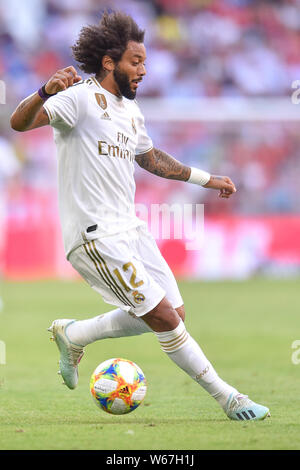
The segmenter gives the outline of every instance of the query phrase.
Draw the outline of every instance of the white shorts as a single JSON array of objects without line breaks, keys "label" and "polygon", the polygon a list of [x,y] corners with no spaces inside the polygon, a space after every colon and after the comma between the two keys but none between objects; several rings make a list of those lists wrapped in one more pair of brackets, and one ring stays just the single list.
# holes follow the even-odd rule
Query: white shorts
[{"label": "white shorts", "polygon": [[159,250],[154,238],[145,226],[140,226],[136,228],[120,234],[93,240],[75,249],[69,256],[69,261],[78,272],[90,285],[94,289],[101,294],[104,301],[136,315],[141,316],[150,311],[166,296],[174,309],[183,305],[183,301],[173,274]]}]

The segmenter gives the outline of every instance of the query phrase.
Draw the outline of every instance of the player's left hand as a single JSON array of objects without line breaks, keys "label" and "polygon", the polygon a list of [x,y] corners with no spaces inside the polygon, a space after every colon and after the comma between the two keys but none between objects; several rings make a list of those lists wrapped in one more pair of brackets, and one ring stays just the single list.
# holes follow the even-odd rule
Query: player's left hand
[{"label": "player's left hand", "polygon": [[229,198],[232,194],[236,192],[236,188],[234,184],[230,178],[226,176],[221,176],[211,175],[211,177],[209,181],[206,185],[204,185],[205,188],[209,188],[219,190],[219,197],[224,198]]}]

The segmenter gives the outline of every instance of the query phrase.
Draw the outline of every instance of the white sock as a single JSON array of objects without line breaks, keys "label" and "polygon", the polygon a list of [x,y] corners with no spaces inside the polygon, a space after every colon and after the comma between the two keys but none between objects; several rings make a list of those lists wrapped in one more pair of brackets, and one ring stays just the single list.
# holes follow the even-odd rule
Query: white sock
[{"label": "white sock", "polygon": [[90,319],[72,322],[67,328],[66,333],[71,342],[81,346],[85,346],[98,340],[109,338],[113,338],[139,335],[148,332],[153,332],[150,328],[142,319],[132,315],[119,308]]},{"label": "white sock", "polygon": [[220,378],[196,342],[188,333],[185,328],[184,324],[181,320],[178,326],[174,330],[160,333],[155,332],[163,351],[182,369],[193,379],[198,383],[213,397],[217,400],[221,407],[225,409],[229,397],[231,393],[238,394],[237,390],[229,385]]}]

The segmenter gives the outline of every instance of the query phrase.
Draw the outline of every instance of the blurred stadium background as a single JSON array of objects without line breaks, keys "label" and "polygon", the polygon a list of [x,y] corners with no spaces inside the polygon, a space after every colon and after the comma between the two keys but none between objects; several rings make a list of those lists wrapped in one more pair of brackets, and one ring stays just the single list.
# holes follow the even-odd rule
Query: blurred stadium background
[{"label": "blurred stadium background", "polygon": [[97,22],[104,7],[120,9],[132,15],[142,28],[146,28],[147,75],[139,91],[138,98],[146,119],[148,131],[157,147],[165,150],[181,161],[217,174],[226,174],[232,178],[239,191],[230,201],[218,199],[217,194],[192,185],[160,179],[136,168],[137,193],[136,202],[144,204],[204,204],[205,218],[205,240],[202,250],[186,252],[183,239],[158,240],[161,251],[178,277],[200,279],[245,279],[257,275],[284,277],[294,277],[300,274],[300,134],[299,130],[300,106],[292,103],[293,83],[300,78],[300,0],[261,1],[257,0],[120,0],[113,1],[91,0],[0,0],[0,77],[6,88],[6,104],[0,104],[0,270],[4,279],[65,278],[74,276],[72,269],[64,259],[57,206],[55,148],[50,127],[23,133],[13,132],[9,126],[9,116],[20,100],[37,90],[58,69],[74,63],[70,49],[83,25]]}]

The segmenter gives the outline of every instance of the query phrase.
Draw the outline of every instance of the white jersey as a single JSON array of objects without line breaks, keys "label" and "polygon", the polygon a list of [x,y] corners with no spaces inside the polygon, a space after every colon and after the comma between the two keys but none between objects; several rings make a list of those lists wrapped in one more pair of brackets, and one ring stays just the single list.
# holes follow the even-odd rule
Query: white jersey
[{"label": "white jersey", "polygon": [[96,78],[92,77],[74,85],[50,98],[44,103],[53,131],[58,153],[58,179],[59,207],[65,251],[67,256],[78,246],[90,240],[126,231],[145,223],[136,217],[134,202],[135,193],[134,166],[135,155],[149,151],[153,146],[144,126],[144,119],[136,101],[117,97],[101,87]]}]

